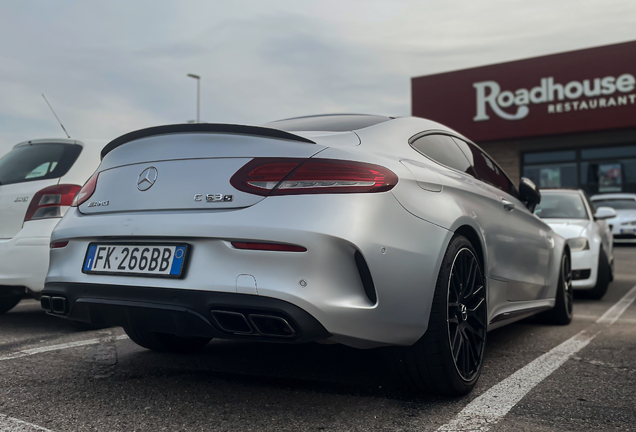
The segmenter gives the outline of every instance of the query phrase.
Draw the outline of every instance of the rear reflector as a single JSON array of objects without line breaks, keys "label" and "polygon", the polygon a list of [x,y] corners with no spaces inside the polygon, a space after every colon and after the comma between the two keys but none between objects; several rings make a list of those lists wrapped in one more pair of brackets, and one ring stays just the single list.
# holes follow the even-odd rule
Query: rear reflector
[{"label": "rear reflector", "polygon": [[27,210],[24,221],[53,218],[59,218],[63,216],[66,211],[71,205],[75,197],[81,186],[64,184],[62,185],[56,185],[45,188],[35,194]]},{"label": "rear reflector", "polygon": [[72,207],[77,207],[87,201],[92,196],[95,191],[96,185],[98,179],[99,173],[94,173],[84,185],[76,196],[72,203]]},{"label": "rear reflector", "polygon": [[236,189],[261,196],[278,195],[315,194],[366,193],[384,192],[393,188],[398,180],[397,176],[387,168],[373,164],[351,161],[324,159],[261,158],[255,158],[244,166],[231,178],[230,182]]},{"label": "rear reflector", "polygon": [[62,241],[60,242],[53,242],[50,244],[50,248],[52,249],[63,248],[67,246],[69,242],[67,241]]},{"label": "rear reflector", "polygon": [[304,247],[295,245],[283,244],[270,243],[254,242],[231,242],[232,246],[237,249],[250,250],[276,251],[291,252],[305,252],[308,250]]}]

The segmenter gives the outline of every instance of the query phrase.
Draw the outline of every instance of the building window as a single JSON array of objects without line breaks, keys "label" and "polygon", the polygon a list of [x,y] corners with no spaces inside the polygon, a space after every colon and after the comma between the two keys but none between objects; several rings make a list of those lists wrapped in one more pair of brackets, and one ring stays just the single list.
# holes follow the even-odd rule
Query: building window
[{"label": "building window", "polygon": [[578,187],[577,176],[577,163],[562,163],[560,164],[548,164],[524,166],[523,175],[531,180],[540,188],[574,188]]},{"label": "building window", "polygon": [[523,155],[522,170],[524,176],[530,178],[541,188],[579,188],[590,194],[621,192],[636,193],[636,145],[626,146],[591,148],[585,149],[527,153]]},{"label": "building window", "polygon": [[599,161],[581,162],[580,166],[581,182],[581,187],[587,190],[589,189],[597,193],[622,192],[636,192],[636,158],[632,159],[624,159]]},{"label": "building window", "polygon": [[576,150],[567,150],[565,151],[538,152],[536,153],[526,153],[524,156],[524,162],[527,164],[545,163],[552,162],[576,161]]},{"label": "building window", "polygon": [[605,159],[609,158],[630,157],[636,157],[636,146],[624,146],[622,147],[615,147],[601,148],[585,149],[581,150],[581,159]]}]

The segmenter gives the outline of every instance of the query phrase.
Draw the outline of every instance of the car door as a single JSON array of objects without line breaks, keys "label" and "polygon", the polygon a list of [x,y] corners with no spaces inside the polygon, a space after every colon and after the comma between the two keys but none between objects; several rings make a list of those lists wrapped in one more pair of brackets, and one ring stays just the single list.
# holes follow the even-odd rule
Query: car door
[{"label": "car door", "polygon": [[551,231],[549,227],[527,209],[525,205],[519,200],[516,188],[498,165],[488,156],[476,146],[455,137],[457,144],[466,154],[474,168],[477,178],[486,183],[498,200],[501,225],[496,236],[497,264],[497,273],[508,283],[507,294],[507,301],[525,301],[546,298],[548,289],[548,270],[552,252],[549,247]]}]

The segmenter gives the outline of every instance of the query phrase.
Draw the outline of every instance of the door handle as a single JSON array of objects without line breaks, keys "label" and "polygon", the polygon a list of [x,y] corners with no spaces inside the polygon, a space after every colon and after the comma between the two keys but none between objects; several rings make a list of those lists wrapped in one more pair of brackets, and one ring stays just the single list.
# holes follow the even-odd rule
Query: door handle
[{"label": "door handle", "polygon": [[515,208],[515,204],[505,199],[501,199],[504,209],[511,211]]}]

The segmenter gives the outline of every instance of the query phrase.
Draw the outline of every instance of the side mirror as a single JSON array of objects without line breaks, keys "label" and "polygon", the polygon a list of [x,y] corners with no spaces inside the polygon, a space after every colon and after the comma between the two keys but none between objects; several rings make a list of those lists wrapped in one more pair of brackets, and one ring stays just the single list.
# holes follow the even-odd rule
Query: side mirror
[{"label": "side mirror", "polygon": [[529,178],[522,177],[520,182],[519,191],[520,199],[526,206],[531,213],[534,213],[536,206],[540,203],[541,199],[541,194],[539,190],[536,186]]},{"label": "side mirror", "polygon": [[595,219],[598,220],[610,219],[616,217],[617,213],[616,212],[613,208],[609,207],[599,207],[596,212],[594,216]]}]

